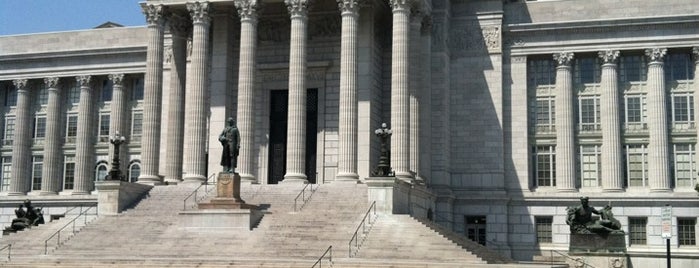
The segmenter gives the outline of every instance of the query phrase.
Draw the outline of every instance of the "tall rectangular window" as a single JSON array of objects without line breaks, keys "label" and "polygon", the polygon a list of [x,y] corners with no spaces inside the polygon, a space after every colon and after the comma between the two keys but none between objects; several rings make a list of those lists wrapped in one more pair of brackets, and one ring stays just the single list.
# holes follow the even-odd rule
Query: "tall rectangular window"
[{"label": "tall rectangular window", "polygon": [[48,119],[44,116],[39,116],[35,118],[34,133],[33,137],[36,138],[45,138],[46,132],[46,119]]},{"label": "tall rectangular window", "polygon": [[629,217],[629,239],[630,245],[646,245],[646,238],[647,218],[643,218]]},{"label": "tall rectangular window", "polygon": [[600,104],[598,96],[594,96],[590,97],[580,97],[579,106],[579,123],[581,131],[597,131],[601,129],[600,124]]},{"label": "tall rectangular window", "polygon": [[547,186],[555,186],[555,175],[556,177],[555,168],[555,146],[551,145],[545,146],[535,146],[535,165],[536,183],[538,187]]},{"label": "tall rectangular window", "polygon": [[627,185],[630,187],[643,187],[647,186],[648,172],[648,159],[647,154],[646,145],[641,145],[635,144],[633,145],[626,145],[626,159],[627,171],[626,175],[627,179]]},{"label": "tall rectangular window", "polygon": [[552,230],[553,218],[550,216],[535,216],[535,225],[537,237],[537,243],[552,243]]},{"label": "tall rectangular window", "polygon": [[68,91],[68,100],[69,104],[78,104],[80,99],[80,88],[77,82],[72,82],[70,87]]},{"label": "tall rectangular window", "polygon": [[601,153],[599,145],[580,145],[580,162],[582,185],[584,187],[596,187],[599,185],[599,181],[601,172]]},{"label": "tall rectangular window", "polygon": [[578,84],[599,83],[600,71],[601,71],[596,57],[589,57],[587,58],[579,58],[575,60],[575,72],[574,70],[575,78],[575,82]]},{"label": "tall rectangular window", "polygon": [[17,97],[18,91],[15,86],[11,86],[8,90],[5,100],[5,106],[9,107],[18,105],[17,104]]},{"label": "tall rectangular window", "polygon": [[101,137],[108,137],[109,135],[110,118],[110,114],[100,114],[99,130],[99,134],[97,134]]},{"label": "tall rectangular window", "polygon": [[33,157],[32,182],[32,190],[41,190],[42,180],[43,158],[43,156],[35,156]]},{"label": "tall rectangular window", "polygon": [[666,81],[687,80],[694,79],[694,74],[693,69],[694,65],[692,61],[689,53],[670,53],[665,56],[664,68]]},{"label": "tall rectangular window", "polygon": [[132,118],[132,136],[141,136],[142,134],[143,114],[142,112],[134,112]]},{"label": "tall rectangular window", "polygon": [[674,144],[673,148],[674,154],[673,153],[674,163],[674,172],[676,181],[675,184],[678,187],[694,187],[695,183],[696,166],[694,159],[695,151],[694,144]]},{"label": "tall rectangular window", "polygon": [[678,245],[682,246],[685,245],[692,245],[692,246],[696,245],[696,234],[695,230],[696,226],[696,218],[678,218]]},{"label": "tall rectangular window", "polygon": [[673,94],[672,101],[672,117],[674,123],[688,123],[694,121],[694,102],[692,93],[682,93],[680,94]]},{"label": "tall rectangular window", "polygon": [[11,181],[11,157],[7,156],[9,157],[2,157],[2,183],[0,184],[1,190],[1,191],[5,192],[10,190],[9,189]]},{"label": "tall rectangular window", "polygon": [[77,132],[78,116],[74,114],[69,114],[67,117],[67,122],[66,137],[75,137],[77,136]]},{"label": "tall rectangular window", "polygon": [[529,86],[534,88],[540,85],[555,85],[555,70],[554,61],[551,59],[535,59],[528,62],[528,82]]},{"label": "tall rectangular window", "polygon": [[67,190],[71,190],[74,188],[75,174],[75,157],[73,156],[66,156],[65,158],[64,169],[64,189]]},{"label": "tall rectangular window", "polygon": [[38,100],[39,105],[47,105],[48,103],[48,88],[44,84],[40,89],[38,93]]},{"label": "tall rectangular window", "polygon": [[15,124],[15,119],[14,117],[12,118],[6,118],[5,121],[5,126],[4,139],[9,141],[13,140],[14,136]]},{"label": "tall rectangular window", "polygon": [[632,82],[645,81],[647,69],[645,61],[645,57],[641,55],[626,55],[620,57],[619,62],[620,63],[619,70],[620,75],[619,76],[621,82]]},{"label": "tall rectangular window", "polygon": [[543,98],[537,98],[536,102],[535,113],[535,125],[537,133],[544,133],[551,132],[555,131],[555,101],[553,97],[545,97]]},{"label": "tall rectangular window", "polygon": [[143,78],[135,78],[133,79],[132,90],[132,100],[143,100],[144,96],[144,83]]},{"label": "tall rectangular window", "polygon": [[108,79],[104,79],[101,92],[101,99],[100,97],[101,102],[108,102],[112,100],[113,84],[112,80]]}]

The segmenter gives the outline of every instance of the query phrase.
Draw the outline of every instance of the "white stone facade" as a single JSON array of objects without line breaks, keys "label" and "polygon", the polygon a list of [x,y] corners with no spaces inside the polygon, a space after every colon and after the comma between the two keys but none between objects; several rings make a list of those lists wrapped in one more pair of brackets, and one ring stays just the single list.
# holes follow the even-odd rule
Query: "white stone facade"
[{"label": "white stone facade", "polygon": [[[667,203],[674,207],[674,223],[695,223],[691,230],[698,228],[699,202],[694,187],[697,182],[697,71],[699,39],[699,8],[693,0],[645,1],[590,0],[586,1],[412,0],[358,1],[354,0],[276,1],[248,0],[174,1],[146,1],[148,26],[0,37],[0,97],[2,101],[2,176],[1,200],[18,200],[34,195],[89,195],[109,158],[110,151],[106,137],[118,126],[129,142],[123,150],[122,170],[143,184],[200,182],[220,170],[218,135],[227,117],[237,118],[243,142],[237,168],[249,183],[364,181],[378,160],[379,144],[372,131],[386,121],[393,130],[391,161],[399,179],[417,186],[396,199],[404,201],[404,212],[424,217],[430,209],[436,221],[464,233],[483,227],[485,244],[521,260],[553,250],[567,250],[568,229],[565,223],[565,207],[575,205],[584,194],[598,207],[610,202],[627,232],[631,221],[646,220],[644,245],[629,244],[631,257],[665,250],[659,235],[659,208]],[[673,243],[678,258],[697,258],[696,230],[693,245],[680,245],[675,224]],[[536,222],[549,222],[551,242],[537,242]],[[52,165],[40,184],[25,166]],[[41,138],[34,129],[46,118],[59,118],[58,131],[52,123]],[[22,133],[34,143],[16,143],[11,133]],[[91,77],[81,90],[75,77]],[[77,141],[75,137],[88,137],[91,131],[96,139]],[[82,96],[91,97],[91,107],[86,107]],[[50,160],[44,149],[57,154]],[[46,114],[59,109],[60,116]]]}]

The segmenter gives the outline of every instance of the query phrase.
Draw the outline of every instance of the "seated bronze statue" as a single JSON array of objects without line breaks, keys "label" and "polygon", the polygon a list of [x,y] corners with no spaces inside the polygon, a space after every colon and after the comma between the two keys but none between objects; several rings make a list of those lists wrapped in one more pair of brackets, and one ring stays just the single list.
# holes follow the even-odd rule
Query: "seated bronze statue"
[{"label": "seated bronze statue", "polygon": [[18,209],[15,210],[16,218],[12,220],[11,226],[6,228],[3,233],[14,232],[19,231],[32,226],[37,226],[44,223],[43,213],[41,208],[34,208],[29,200],[25,200],[24,203],[19,205]]},{"label": "seated bronze statue", "polygon": [[[567,209],[567,217],[566,222],[570,227],[571,234],[588,234],[595,233],[599,234],[608,233],[625,233],[621,229],[621,225],[619,221],[615,219],[611,210],[613,208],[609,205],[605,206],[600,212],[593,207],[589,206],[589,201],[588,197],[581,197],[581,206],[569,207]],[[596,220],[592,218],[593,213],[601,216]]]}]

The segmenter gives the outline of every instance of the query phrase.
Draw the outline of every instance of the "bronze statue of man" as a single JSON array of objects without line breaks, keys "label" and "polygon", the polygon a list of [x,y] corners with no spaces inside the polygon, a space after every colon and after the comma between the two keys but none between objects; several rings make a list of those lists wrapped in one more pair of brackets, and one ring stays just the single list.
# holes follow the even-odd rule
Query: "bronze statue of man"
[{"label": "bronze statue of man", "polygon": [[219,136],[219,140],[223,147],[223,151],[221,159],[221,164],[224,168],[224,172],[228,172],[230,173],[235,172],[235,168],[237,167],[237,158],[239,154],[240,142],[240,134],[235,121],[232,117],[227,119],[227,125]]},{"label": "bronze statue of man", "polygon": [[[581,204],[580,206],[570,207],[567,210],[567,217],[566,222],[570,227],[571,233],[576,234],[605,233],[613,232],[624,233],[621,230],[621,224],[613,216],[610,205],[608,205],[601,211],[596,210],[595,208],[589,205],[589,197],[580,197]],[[602,216],[602,219],[595,220],[591,217],[593,213]]]}]

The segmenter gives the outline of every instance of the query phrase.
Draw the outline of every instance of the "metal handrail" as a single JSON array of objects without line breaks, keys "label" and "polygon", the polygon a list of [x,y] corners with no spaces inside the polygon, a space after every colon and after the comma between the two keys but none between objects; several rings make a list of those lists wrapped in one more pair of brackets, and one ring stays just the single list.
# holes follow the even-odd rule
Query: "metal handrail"
[{"label": "metal handrail", "polygon": [[[360,246],[358,234],[360,228],[362,228],[362,232],[364,235],[367,231],[366,230],[366,221],[368,216],[369,218],[369,224],[372,224],[370,214],[373,208],[374,216],[376,216],[376,201],[373,201],[369,208],[365,214],[362,220],[356,229],[353,235],[348,244],[349,252],[349,257],[352,257],[352,241],[356,242],[355,243],[355,247],[358,251],[359,246]],[[376,220],[376,217],[374,217],[374,220]],[[363,239],[362,242],[364,241]]]},{"label": "metal handrail", "polygon": [[[313,184],[311,184],[309,183],[304,186],[294,200],[294,211],[297,211],[297,201],[299,197],[301,197],[303,202],[299,208],[299,210],[303,208],[305,205],[307,200],[309,200],[312,195],[315,191],[313,188]],[[307,189],[310,184],[310,192],[311,192],[308,197],[308,199],[306,199],[305,195],[306,189]],[[317,191],[317,186],[316,189]]]},{"label": "metal handrail", "polygon": [[9,244],[5,246],[1,248],[0,247],[0,252],[1,252],[6,249],[8,249],[8,251],[7,260],[10,261],[11,259],[11,250],[12,244]]},{"label": "metal handrail", "polygon": [[[61,228],[50,236],[45,241],[45,253],[43,254],[47,255],[48,253],[48,241],[57,236],[57,244],[55,245],[59,246],[61,242],[60,237],[60,233],[67,227],[72,224],[72,234],[75,234],[75,224],[76,220],[82,216],[84,216],[84,223],[86,226],[87,222],[87,212],[91,210],[92,208],[96,208],[96,205],[94,205],[89,207],[83,211],[81,206],[80,210],[81,210],[80,214],[78,215],[69,222],[67,223]],[[94,215],[98,215],[96,210]]]},{"label": "metal handrail", "polygon": [[[587,263],[582,259],[578,258],[578,259],[573,258],[570,256],[562,252],[555,250],[550,250],[551,254],[550,257],[550,261],[553,266],[553,253],[555,253],[568,259],[573,261],[581,263],[583,266],[581,267],[597,268]],[[580,266],[575,266],[578,267]]]},{"label": "metal handrail", "polygon": [[186,210],[187,208],[186,204],[190,197],[194,196],[195,203],[196,202],[198,201],[198,193],[199,189],[203,186],[205,187],[205,193],[208,193],[208,186],[209,180],[217,173],[213,173],[204,181],[191,193],[183,200],[183,210]]},{"label": "metal handrail", "polygon": [[329,252],[329,262],[332,263],[332,245],[326,249],[326,250],[313,265],[311,268],[317,267],[316,266],[317,264],[319,268],[322,268],[322,260]]}]

